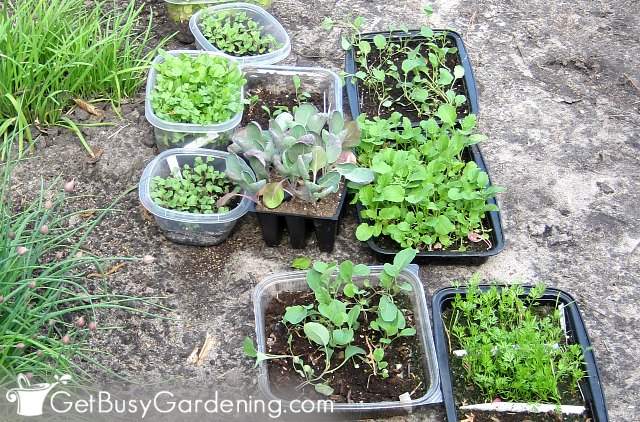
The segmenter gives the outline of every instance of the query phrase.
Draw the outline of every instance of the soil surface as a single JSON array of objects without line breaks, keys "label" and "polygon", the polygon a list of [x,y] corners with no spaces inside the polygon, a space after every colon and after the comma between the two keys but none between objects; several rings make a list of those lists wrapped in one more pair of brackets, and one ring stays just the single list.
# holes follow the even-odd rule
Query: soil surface
[{"label": "soil surface", "polygon": [[[640,278],[640,74],[640,3],[636,0],[509,1],[505,0],[403,0],[395,2],[372,0],[316,0],[275,0],[271,11],[293,39],[293,52],[285,63],[341,70],[344,58],[339,45],[340,26],[327,33],[319,29],[322,19],[363,15],[366,19],[365,31],[382,30],[402,23],[414,28],[426,22],[419,12],[428,3],[433,5],[432,27],[456,29],[463,36],[478,84],[480,103],[479,127],[489,138],[481,147],[493,182],[508,189],[498,197],[507,239],[506,250],[479,267],[447,266],[421,266],[420,273],[428,296],[455,280],[465,280],[478,270],[485,279],[541,281],[572,293],[581,309],[594,348],[612,421],[637,421],[640,414],[640,368],[637,363],[640,346]],[[242,351],[243,338],[254,333],[252,289],[269,274],[289,270],[289,263],[300,254],[315,259],[376,263],[369,248],[355,239],[355,216],[351,207],[343,221],[333,254],[321,253],[312,241],[304,251],[291,249],[285,241],[277,248],[265,247],[255,217],[248,214],[236,227],[229,240],[216,247],[188,247],[166,241],[153,221],[141,211],[136,190],[128,194],[89,240],[85,249],[100,255],[155,256],[155,263],[131,262],[95,284],[116,293],[163,297],[162,302],[172,310],[159,313],[171,319],[150,318],[112,310],[99,314],[100,325],[119,327],[111,331],[99,331],[91,341],[100,362],[122,377],[154,384],[179,383],[193,389],[224,389],[241,397],[258,397],[256,370]],[[13,193],[27,200],[35,195],[41,182],[50,183],[57,177],[76,179],[80,196],[68,206],[79,209],[105,206],[128,188],[136,185],[146,164],[156,156],[152,128],[145,119],[143,88],[121,108],[121,118],[109,111],[104,119],[112,125],[81,128],[89,144],[104,151],[97,162],[91,163],[76,136],[58,128],[37,138],[34,155],[20,164],[14,174]],[[145,17],[152,17],[155,39],[170,34],[163,1],[153,0],[144,7]],[[432,406],[393,421],[444,421],[441,406]],[[194,347],[201,347],[208,333],[214,343],[201,366],[187,362]],[[69,116],[81,123],[94,122],[85,112],[72,111]],[[15,404],[0,400],[0,411],[15,416]],[[173,40],[165,48],[195,48]]]},{"label": "soil surface", "polygon": [[[405,393],[410,393],[413,399],[426,395],[429,382],[425,377],[422,362],[424,354],[420,349],[418,336],[397,339],[385,351],[385,360],[389,365],[389,378],[383,379],[378,375],[374,375],[370,367],[364,362],[359,362],[360,368],[356,368],[350,362],[326,378],[326,384],[334,388],[334,393],[329,398],[339,403],[368,403],[386,401],[398,401],[398,397]],[[311,364],[317,376],[323,372],[325,355],[300,332],[291,333],[281,321],[287,306],[314,304],[314,296],[312,292],[297,293],[283,292],[267,306],[265,320],[268,353],[276,355],[292,355],[300,356],[306,364]],[[278,359],[268,361],[270,387],[276,396],[289,399],[306,399],[320,400],[327,398],[317,393],[310,385],[300,389],[295,388],[305,381],[294,370],[291,359]],[[366,322],[376,318],[375,314],[362,312],[359,319],[360,328],[356,330],[354,344],[366,351],[372,350],[367,346],[366,337],[376,344],[379,334],[369,328]],[[399,300],[398,305],[403,311],[407,320],[407,327],[415,327],[414,314],[407,310],[407,304]],[[332,362],[332,369],[344,361],[337,350]],[[289,334],[292,334],[292,345],[290,350],[287,341]]]},{"label": "soil surface", "polygon": [[[241,122],[241,126],[245,126],[250,122],[256,122],[264,129],[268,129],[271,116],[263,107],[267,107],[272,114],[278,110],[286,108],[291,113],[293,108],[299,105],[299,100],[294,93],[282,92],[274,93],[262,88],[257,88],[245,91],[245,98],[249,99],[253,96],[257,96],[260,99],[254,104],[247,106]],[[323,98],[322,93],[309,93],[309,97],[303,101],[312,104],[316,106],[321,112],[323,107]]]}]

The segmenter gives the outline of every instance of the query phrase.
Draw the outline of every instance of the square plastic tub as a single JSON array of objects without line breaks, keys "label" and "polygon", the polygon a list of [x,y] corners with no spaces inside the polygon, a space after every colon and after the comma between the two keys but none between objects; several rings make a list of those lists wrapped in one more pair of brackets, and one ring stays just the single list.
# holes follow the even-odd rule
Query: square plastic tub
[{"label": "square plastic tub", "polygon": [[[216,51],[233,58],[242,64],[272,64],[277,63],[285,59],[289,54],[291,50],[291,42],[287,33],[280,23],[270,14],[262,8],[252,4],[236,2],[238,3],[227,3],[215,6],[208,7],[199,11],[191,17],[189,24],[190,30],[194,37],[197,48],[208,51]],[[263,29],[262,35],[272,35],[281,47],[272,52],[250,56],[236,56],[230,55],[220,50],[215,46],[205,37],[200,28],[201,19],[206,15],[219,13],[222,12],[229,13],[233,15],[243,12],[251,19],[261,25]]]},{"label": "square plastic tub", "polygon": [[274,93],[289,92],[294,93],[293,76],[297,75],[300,79],[302,89],[308,92],[321,94],[323,98],[323,104],[314,104],[320,111],[328,113],[335,111],[343,112],[343,105],[342,84],[338,75],[329,69],[314,67],[304,67],[269,65],[244,65],[243,69],[247,82],[244,89],[248,96],[254,90],[261,88]]},{"label": "square plastic tub", "polygon": [[[406,414],[426,405],[439,403],[443,400],[440,385],[439,371],[427,302],[422,284],[418,276],[418,265],[410,265],[407,269],[403,270],[398,278],[398,282],[407,282],[414,288],[408,295],[414,310],[417,334],[423,353],[423,367],[426,378],[424,382],[429,382],[425,396],[406,401],[393,401],[373,403],[337,403],[333,404],[334,417],[341,415],[350,418],[362,418],[400,414]],[[253,293],[253,298],[256,328],[257,348],[259,352],[266,352],[265,314],[268,304],[281,292],[290,291],[311,291],[306,281],[306,271],[297,271],[272,275],[261,281],[256,287]],[[293,403],[274,395],[271,389],[267,367],[267,361],[262,361],[259,367],[258,385],[265,396],[271,400],[281,400],[285,408]],[[362,286],[363,281],[368,278],[372,285],[377,285],[377,278],[382,272],[384,266],[370,266],[371,272],[369,277],[354,278],[355,285]]]},{"label": "square plastic tub", "polygon": [[[155,85],[157,74],[154,66],[164,61],[163,56],[157,56],[154,60],[148,74],[145,97],[145,116],[154,129],[154,136],[158,149],[162,151],[172,148],[205,148],[225,150],[230,141],[231,135],[242,119],[243,112],[242,110],[228,120],[217,124],[205,125],[172,122],[161,119],[154,113],[151,103],[151,94]],[[236,62],[233,59],[216,52],[187,50],[171,50],[166,53],[176,56],[180,54],[186,54],[190,56],[205,54],[224,57],[229,60]],[[240,95],[242,100],[245,91],[241,88]]]},{"label": "square plastic tub", "polygon": [[[196,157],[214,157],[213,167],[220,172],[225,170],[225,158],[230,154],[226,152],[204,149],[171,149],[163,152],[147,165],[139,183],[139,199],[147,211],[154,215],[155,221],[168,239],[177,243],[202,246],[217,245],[227,239],[238,220],[245,215],[250,208],[251,200],[244,196],[237,206],[227,213],[219,214],[197,214],[166,209],[158,205],[152,200],[150,191],[152,179],[157,176],[167,177],[179,170],[186,164],[193,165]],[[253,174],[249,166],[243,163],[246,170]]]},{"label": "square plastic tub", "polygon": [[[186,24],[194,13],[208,6],[222,4],[231,2],[234,0],[165,0],[167,10],[167,14],[170,20],[177,24]],[[271,7],[273,0],[247,0],[248,3],[256,4],[266,9]]]}]

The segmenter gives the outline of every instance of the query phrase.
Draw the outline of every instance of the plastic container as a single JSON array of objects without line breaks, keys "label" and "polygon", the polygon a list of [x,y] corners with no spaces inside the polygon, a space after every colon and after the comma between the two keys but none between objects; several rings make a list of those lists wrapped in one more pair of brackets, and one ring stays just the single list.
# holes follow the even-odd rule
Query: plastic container
[{"label": "plastic container", "polygon": [[[585,406],[590,412],[594,422],[608,422],[608,416],[605,399],[595,358],[583,320],[575,299],[567,293],[559,289],[547,288],[544,295],[538,302],[554,306],[558,303],[564,305],[565,319],[568,333],[573,342],[581,345],[585,361],[586,378],[579,384],[585,400]],[[442,314],[450,305],[456,294],[466,295],[467,290],[464,286],[460,288],[445,288],[437,291],[432,298],[435,343],[446,412],[448,422],[458,422],[457,407],[453,390],[453,384],[449,364],[449,341],[445,332]],[[491,286],[480,286],[484,290]],[[525,289],[525,294],[529,291],[530,286]]]},{"label": "plastic container", "polygon": [[[403,270],[398,278],[398,282],[408,282],[414,290],[408,294],[415,314],[417,336],[423,352],[423,367],[426,378],[425,382],[429,381],[427,391],[424,396],[405,402],[398,401],[373,403],[334,403],[332,418],[342,414],[350,418],[364,418],[376,416],[399,414],[405,414],[426,405],[443,402],[438,373],[438,362],[436,358],[428,308],[423,287],[418,275],[418,266],[410,265],[407,269]],[[306,272],[298,271],[272,275],[266,278],[257,285],[253,293],[253,298],[256,328],[257,350],[264,353],[266,349],[265,313],[267,305],[282,291],[311,291],[306,281]],[[282,400],[284,409],[291,403],[276,396],[271,389],[267,367],[267,363],[263,361],[260,365],[258,379],[259,388],[269,400]],[[362,282],[368,278],[373,285],[377,285],[377,276],[382,272],[383,266],[371,266],[371,276],[353,280],[357,285],[362,286]]]},{"label": "plastic container", "polygon": [[[165,0],[168,17],[172,22],[188,32],[188,23],[193,14],[207,6],[232,2],[234,0]],[[273,0],[248,0],[245,2],[259,5],[265,9],[269,9],[272,5]]]},{"label": "plastic container", "polygon": [[[229,153],[220,151],[201,149],[172,149],[159,154],[153,161],[148,164],[144,171],[139,184],[139,199],[146,210],[153,214],[156,222],[167,238],[174,242],[183,244],[203,246],[217,245],[227,239],[238,220],[248,212],[252,203],[248,198],[243,197],[237,206],[227,213],[219,214],[197,214],[166,209],[159,206],[152,200],[150,192],[152,179],[156,176],[166,177],[181,169],[184,164],[193,165],[196,157],[214,157],[213,166],[219,171],[225,171],[225,158]],[[255,178],[249,166],[243,163],[247,171]]]},{"label": "plastic container", "polygon": [[[205,125],[172,122],[161,119],[154,113],[151,103],[151,94],[155,85],[157,73],[154,66],[164,61],[163,56],[157,56],[154,60],[148,74],[145,97],[145,117],[154,128],[154,136],[158,149],[162,151],[172,148],[207,148],[223,150],[229,145],[231,135],[242,119],[242,110],[228,120],[217,124]],[[202,54],[206,54],[224,57],[229,60],[233,60],[219,53],[214,52],[187,50],[173,50],[167,52],[172,55],[186,54],[190,56],[196,56]],[[241,89],[240,95],[242,100],[244,93],[244,89]]]},{"label": "plastic container", "polygon": [[257,90],[262,89],[276,94],[284,92],[294,93],[293,76],[299,76],[301,84],[301,89],[310,93],[320,93],[323,98],[323,104],[314,104],[320,111],[327,112],[338,111],[343,113],[343,103],[342,84],[338,75],[334,72],[325,68],[266,65],[245,65],[243,69],[247,82],[245,86],[245,92],[247,97]]},{"label": "plastic container", "polygon": [[[468,251],[462,252],[453,250],[449,251],[429,251],[419,252],[413,262],[422,263],[452,265],[456,264],[463,265],[479,265],[487,261],[489,257],[496,255],[504,250],[505,244],[505,238],[502,228],[500,211],[489,211],[486,216],[491,230],[490,234],[491,248],[483,251]],[[379,261],[384,262],[391,262],[396,253],[400,251],[400,246],[396,249],[385,248],[379,244],[375,238],[371,238],[366,242],[370,249],[374,251]],[[471,158],[478,166],[481,170],[490,175],[479,147],[476,143],[470,146],[467,150]],[[359,202],[356,206],[357,209],[356,218],[359,225],[362,221],[360,213],[363,207]],[[497,199],[491,198],[486,202],[497,206]]]},{"label": "plastic container", "polygon": [[[280,23],[270,14],[262,8],[251,4],[250,3],[227,3],[202,9],[192,16],[189,23],[190,30],[194,37],[197,48],[202,50],[219,52],[227,56],[235,59],[241,64],[272,64],[277,63],[285,59],[289,54],[291,50],[291,42],[287,33]],[[263,35],[272,35],[281,47],[272,52],[250,56],[236,56],[230,55],[220,50],[215,46],[205,37],[200,28],[200,22],[203,17],[210,14],[214,14],[219,12],[227,12],[233,14],[243,12],[251,19],[260,24],[263,28]]]},{"label": "plastic container", "polygon": [[306,247],[308,234],[315,230],[318,249],[324,252],[332,252],[339,229],[339,221],[343,213],[346,196],[346,188],[343,188],[340,201],[333,216],[329,217],[313,217],[280,212],[276,210],[268,211],[255,211],[255,204],[252,204],[260,226],[264,240],[267,246],[274,247],[279,246],[285,226],[289,235],[289,240],[290,246],[294,249],[302,249]]},{"label": "plastic container", "polygon": [[[434,34],[446,33],[448,39],[454,43],[458,50],[457,54],[459,63],[464,69],[463,83],[469,109],[469,114],[474,114],[478,115],[479,111],[478,96],[473,70],[462,38],[457,32],[449,30],[437,30],[433,30]],[[345,83],[349,104],[351,114],[354,119],[360,115],[360,96],[356,79],[348,76],[345,79]],[[407,32],[401,31],[395,31],[391,32],[391,38],[389,31],[375,32],[361,34],[363,40],[372,41],[375,35],[380,34],[393,41],[424,38],[420,34],[420,30],[411,30]],[[353,74],[357,72],[353,48],[346,51],[345,58],[345,72],[348,74]],[[419,121],[411,121],[415,125],[419,124]]]}]

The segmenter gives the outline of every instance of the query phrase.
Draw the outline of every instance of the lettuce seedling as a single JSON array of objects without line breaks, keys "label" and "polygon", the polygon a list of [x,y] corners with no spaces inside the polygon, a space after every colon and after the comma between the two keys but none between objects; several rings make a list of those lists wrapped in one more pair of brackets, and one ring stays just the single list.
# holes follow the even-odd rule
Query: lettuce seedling
[{"label": "lettuce seedling", "polygon": [[211,44],[220,50],[230,55],[239,57],[266,54],[276,50],[282,46],[273,35],[266,33],[263,26],[244,12],[232,11],[212,11],[214,12],[205,13],[200,22],[200,27],[203,34]]},{"label": "lettuce seedling", "polygon": [[222,123],[230,119],[239,112],[243,110],[242,89],[246,81],[236,62],[224,57],[204,53],[193,56],[182,53],[176,56],[160,51],[164,61],[155,65],[157,73],[155,85],[151,93],[151,103],[154,113],[161,119],[172,122],[200,125],[209,125]]}]

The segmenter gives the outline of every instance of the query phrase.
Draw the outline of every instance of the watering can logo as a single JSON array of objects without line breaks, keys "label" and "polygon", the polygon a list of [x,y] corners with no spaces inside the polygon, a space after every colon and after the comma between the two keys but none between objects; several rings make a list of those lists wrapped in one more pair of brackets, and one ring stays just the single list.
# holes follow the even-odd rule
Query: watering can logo
[{"label": "watering can logo", "polygon": [[18,374],[17,379],[18,388],[14,388],[7,391],[6,396],[7,400],[12,403],[17,401],[18,405],[17,410],[17,415],[22,416],[38,416],[42,415],[44,402],[49,392],[59,384],[65,384],[73,378],[69,375],[55,376],[56,382],[51,384],[47,383],[40,383],[31,385],[29,379],[23,374]]}]

